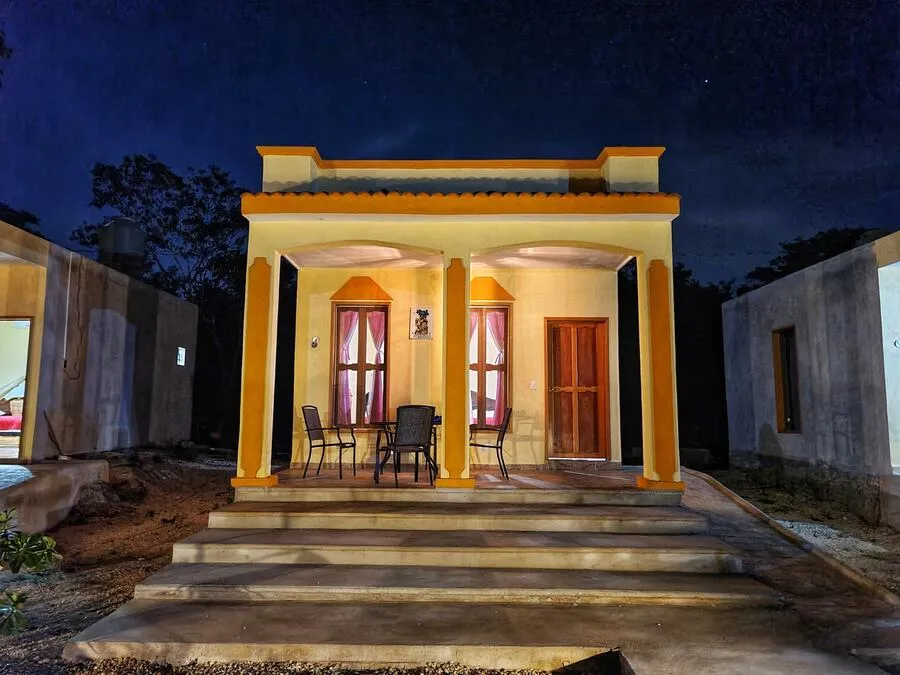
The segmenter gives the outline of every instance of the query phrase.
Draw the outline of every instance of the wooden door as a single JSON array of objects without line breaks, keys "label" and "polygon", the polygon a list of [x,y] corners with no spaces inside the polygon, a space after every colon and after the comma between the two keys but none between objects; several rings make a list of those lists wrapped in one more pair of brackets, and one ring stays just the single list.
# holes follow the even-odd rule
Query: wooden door
[{"label": "wooden door", "polygon": [[608,361],[608,325],[606,319],[547,319],[547,435],[548,453],[550,457],[609,458],[609,384]]}]

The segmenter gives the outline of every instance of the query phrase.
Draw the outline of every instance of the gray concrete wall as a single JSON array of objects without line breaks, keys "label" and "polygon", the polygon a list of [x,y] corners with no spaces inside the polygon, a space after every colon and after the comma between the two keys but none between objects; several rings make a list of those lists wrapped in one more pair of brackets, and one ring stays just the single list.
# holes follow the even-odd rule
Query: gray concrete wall
[{"label": "gray concrete wall", "polygon": [[[732,462],[740,464],[756,459],[789,471],[804,470],[804,478],[832,486],[822,492],[854,502],[854,493],[859,493],[859,503],[850,505],[870,519],[878,519],[879,477],[891,475],[879,294],[878,265],[873,245],[863,246],[789,276],[724,304],[723,311],[729,439]],[[772,330],[794,325],[796,333],[801,426],[800,433],[778,433],[776,423]]]},{"label": "gray concrete wall", "polygon": [[[39,408],[47,414],[37,419],[33,459],[144,444],[185,440],[190,437],[197,307],[161,292],[102,265],[52,245],[48,258],[47,293],[41,372]],[[186,347],[189,357],[184,367],[175,366],[178,346]]]},{"label": "gray concrete wall", "polygon": [[[877,270],[873,252],[867,245],[804,270],[728,302],[723,309],[730,448],[732,453],[755,453],[810,463],[822,463],[849,471],[874,474],[889,472],[886,415]],[[771,331],[793,325],[796,333],[802,429],[798,434],[776,432],[775,387]]]},{"label": "gray concrete wall", "polygon": [[[46,270],[43,303],[36,311],[41,323],[36,412],[30,458],[34,462],[53,457],[151,443],[166,443],[190,438],[198,307],[132,279],[116,271],[0,222],[0,252],[26,255]],[[177,347],[187,348],[186,366],[176,365]],[[31,396],[35,383],[29,382]]]}]

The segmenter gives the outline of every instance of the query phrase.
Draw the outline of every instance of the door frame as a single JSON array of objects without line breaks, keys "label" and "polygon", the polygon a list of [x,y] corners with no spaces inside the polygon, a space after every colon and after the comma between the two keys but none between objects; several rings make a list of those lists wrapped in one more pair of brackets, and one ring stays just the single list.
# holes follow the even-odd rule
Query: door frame
[{"label": "door frame", "polygon": [[[553,458],[609,460],[611,456],[611,420],[610,397],[609,348],[609,317],[544,317],[544,430],[545,459]],[[605,424],[599,429],[598,438],[602,441],[606,451],[594,454],[578,453],[551,453],[550,404],[549,386],[550,376],[550,330],[552,325],[560,323],[579,323],[604,325],[606,333],[606,350],[598,354],[596,365],[598,370],[598,391],[602,396],[605,412]]]}]

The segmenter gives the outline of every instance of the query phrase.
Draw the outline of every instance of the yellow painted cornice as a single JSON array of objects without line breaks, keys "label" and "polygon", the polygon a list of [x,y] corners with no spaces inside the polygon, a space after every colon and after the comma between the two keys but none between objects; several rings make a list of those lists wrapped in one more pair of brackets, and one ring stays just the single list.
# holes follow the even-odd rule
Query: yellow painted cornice
[{"label": "yellow painted cornice", "polygon": [[434,215],[618,214],[656,214],[676,216],[680,213],[680,195],[664,193],[442,193],[379,192],[372,193],[245,193],[242,197],[242,211],[243,215],[266,214],[321,213]]}]

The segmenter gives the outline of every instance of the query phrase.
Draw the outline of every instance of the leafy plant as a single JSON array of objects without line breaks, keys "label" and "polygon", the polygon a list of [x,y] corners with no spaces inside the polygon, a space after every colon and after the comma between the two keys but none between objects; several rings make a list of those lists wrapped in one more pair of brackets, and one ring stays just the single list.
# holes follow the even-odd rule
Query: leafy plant
[{"label": "leafy plant", "polygon": [[[6,569],[13,573],[24,571],[39,573],[44,572],[54,567],[61,557],[56,550],[56,542],[52,537],[42,534],[27,534],[16,529],[17,518],[15,509],[0,511],[0,570]],[[0,634],[12,634],[21,631],[27,624],[27,620],[22,611],[26,596],[7,590],[0,597]]]},{"label": "leafy plant", "polygon": [[21,609],[26,599],[25,595],[6,590],[0,598],[0,635],[12,635],[17,633],[27,627],[28,621]]}]

